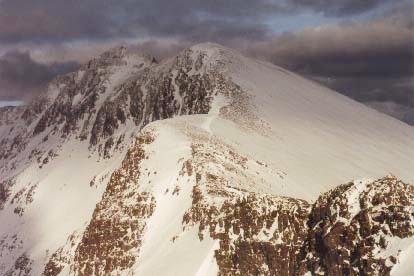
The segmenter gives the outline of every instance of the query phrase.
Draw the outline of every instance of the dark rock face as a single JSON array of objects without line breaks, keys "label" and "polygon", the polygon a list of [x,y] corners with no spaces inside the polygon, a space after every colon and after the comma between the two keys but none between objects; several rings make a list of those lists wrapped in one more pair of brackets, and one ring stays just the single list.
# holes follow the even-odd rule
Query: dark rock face
[{"label": "dark rock face", "polygon": [[219,275],[298,275],[298,257],[304,242],[307,233],[305,225],[307,217],[309,205],[304,201],[287,198],[258,195],[254,193],[248,193],[244,196],[226,200],[219,209],[213,205],[209,207],[204,204],[197,202],[201,196],[197,196],[201,191],[193,190],[193,209],[184,218],[184,223],[199,223],[200,239],[203,239],[203,230],[208,230],[210,237],[220,241],[220,248],[215,251],[215,257],[220,270]]},{"label": "dark rock face", "polygon": [[6,272],[5,276],[19,275],[23,276],[27,276],[31,275],[31,268],[32,260],[29,259],[25,253],[16,259],[14,266],[10,271]]},{"label": "dark rock face", "polygon": [[[146,158],[145,145],[152,143],[154,138],[152,132],[145,132],[139,136],[133,146],[128,152],[120,168],[113,173],[101,200],[96,206],[93,216],[78,245],[75,254],[73,272],[77,275],[106,275],[112,272],[126,269],[132,267],[136,259],[135,254],[131,251],[136,251],[140,249],[142,234],[146,225],[146,218],[152,215],[155,208],[155,199],[150,193],[137,191],[139,187],[140,165],[141,161]],[[48,269],[53,272],[56,266],[52,266],[56,261],[51,260]]]},{"label": "dark rock face", "polygon": [[[36,97],[28,106],[8,107],[0,108],[0,126],[3,130],[5,135],[0,136],[0,168],[3,169],[6,164],[11,163],[9,161],[16,157],[21,152],[25,149],[32,135],[31,130],[31,124],[35,122],[41,114],[41,113],[45,111],[52,101],[45,93]],[[13,167],[12,163],[10,167]]]},{"label": "dark rock face", "polygon": [[[65,265],[69,262],[69,258],[63,257],[62,258],[62,253],[63,249],[59,248],[55,253],[53,253],[46,265],[42,274],[42,276],[56,276],[60,274],[63,269]],[[63,261],[63,264],[60,263]]]},{"label": "dark rock face", "polygon": [[[414,186],[404,183],[391,176],[368,182],[354,182],[342,185],[323,195],[312,205],[302,200],[255,193],[245,191],[231,192],[231,183],[221,176],[207,173],[204,168],[197,160],[200,156],[200,146],[193,146],[193,160],[188,160],[183,168],[183,173],[194,176],[197,183],[192,192],[192,208],[183,216],[183,226],[188,227],[198,225],[200,241],[207,235],[211,238],[220,241],[220,247],[214,252],[219,269],[219,275],[304,275],[307,271],[314,275],[390,275],[391,268],[398,262],[398,253],[387,253],[386,249],[391,246],[392,238],[408,238],[414,236]],[[236,160],[244,160],[238,156]]]},{"label": "dark rock face", "polygon": [[170,118],[178,115],[191,114],[201,114],[208,113],[210,106],[213,94],[218,86],[227,81],[219,73],[212,71],[211,72],[191,71],[195,68],[200,69],[202,62],[202,55],[200,54],[198,59],[194,61],[191,56],[192,50],[183,53],[174,60],[166,67],[161,69],[156,66],[145,68],[139,76],[135,77],[118,87],[114,96],[106,100],[98,111],[91,131],[90,142],[91,146],[97,145],[101,139],[107,139],[113,135],[115,131],[128,120],[132,120],[137,127],[142,127],[153,121]]},{"label": "dark rock face", "polygon": [[15,184],[15,180],[14,179],[10,179],[2,182],[0,182],[0,210],[2,210],[4,208],[5,204],[8,200],[11,194],[10,190],[13,185]]},{"label": "dark rock face", "polygon": [[[105,53],[81,67],[79,71],[58,77],[49,86],[47,93],[41,95],[26,107],[22,107],[15,111],[16,117],[20,123],[19,127],[10,130],[10,135],[0,138],[0,159],[4,160],[5,166],[11,166],[7,160],[13,159],[31,143],[41,143],[31,145],[37,152],[39,156],[44,154],[41,144],[54,136],[63,142],[70,137],[88,141],[91,151],[97,150],[101,156],[109,158],[114,147],[121,137],[130,137],[125,135],[134,125],[136,132],[152,121],[170,118],[179,115],[208,113],[213,96],[216,92],[225,93],[233,86],[213,65],[205,66],[205,52],[195,52],[190,49],[183,52],[174,59],[160,64],[154,63],[150,57],[139,57],[127,55],[125,49],[121,47]],[[10,120],[4,115],[7,111],[0,111],[0,126]],[[129,144],[130,140],[124,142]]]},{"label": "dark rock face", "polygon": [[[36,135],[43,132],[46,128],[50,126],[63,124],[60,130],[62,136],[66,136],[79,128],[78,122],[82,119],[92,115],[95,111],[96,103],[101,94],[105,93],[107,89],[106,85],[112,72],[111,68],[118,67],[125,65],[126,49],[122,47],[104,53],[99,57],[92,60],[82,67],[79,72],[71,73],[57,79],[55,82],[60,90],[58,95],[52,104],[43,114],[34,128],[33,134]],[[79,102],[74,102],[76,96],[81,99]]]},{"label": "dark rock face", "polygon": [[212,149],[206,143],[196,143],[192,145],[192,159],[186,161],[183,166],[182,173],[194,178],[196,183],[192,193],[192,207],[184,214],[183,223],[185,229],[198,225],[199,240],[203,240],[206,235],[215,240],[219,241],[219,246],[214,255],[219,268],[219,275],[300,275],[302,268],[298,265],[301,261],[302,252],[308,232],[306,226],[311,206],[303,200],[276,196],[252,192],[237,188],[237,183],[232,182],[231,174],[241,175],[247,167],[247,158],[235,152],[228,145],[213,139],[208,143],[213,144]]},{"label": "dark rock face", "polygon": [[412,208],[414,204],[414,187],[397,180],[393,177],[386,177],[370,183],[351,183],[343,185],[320,197],[314,205],[310,215],[309,226],[310,230],[306,248],[314,257],[308,257],[307,262],[313,272],[319,271],[329,275],[389,275],[392,267],[396,262],[398,256],[382,256],[374,253],[384,251],[389,246],[389,237],[407,238],[414,235],[413,215]]},{"label": "dark rock face", "polygon": [[0,107],[0,126],[12,124],[14,123],[16,119],[22,111],[23,109],[23,107],[15,106],[7,106],[3,107]]}]

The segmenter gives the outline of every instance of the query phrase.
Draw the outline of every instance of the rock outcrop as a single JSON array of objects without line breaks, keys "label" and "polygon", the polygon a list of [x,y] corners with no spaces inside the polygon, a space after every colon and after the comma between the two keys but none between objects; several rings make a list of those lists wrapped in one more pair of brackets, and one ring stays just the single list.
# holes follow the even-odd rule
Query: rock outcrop
[{"label": "rock outcrop", "polygon": [[[410,180],[413,176],[414,132],[406,126],[278,67],[248,58],[232,50],[213,44],[202,44],[186,49],[174,57],[160,62],[149,56],[130,54],[124,47],[115,48],[84,64],[79,70],[57,78],[49,84],[47,90],[26,106],[0,108],[0,275],[165,275],[389,275],[401,265],[414,246],[414,187],[398,179]],[[380,178],[336,185],[363,176]],[[380,177],[393,170],[398,176]]]}]

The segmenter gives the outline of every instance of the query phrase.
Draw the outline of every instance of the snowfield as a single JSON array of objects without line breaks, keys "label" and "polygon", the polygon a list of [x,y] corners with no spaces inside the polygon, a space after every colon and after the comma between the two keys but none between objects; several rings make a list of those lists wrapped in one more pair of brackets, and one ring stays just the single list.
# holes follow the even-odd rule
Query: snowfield
[{"label": "snowfield", "polygon": [[[414,128],[277,66],[248,58],[235,51],[206,42],[186,50],[175,57],[154,65],[149,57],[130,56],[123,49],[106,53],[81,69],[72,80],[56,80],[39,100],[25,109],[0,110],[0,275],[218,275],[304,275],[311,272],[340,273],[347,271],[401,275],[409,273],[414,252],[414,189]],[[324,260],[313,237],[326,237],[326,249],[338,238],[338,234],[356,238],[355,242],[341,244],[339,253],[332,248],[332,258],[338,258],[337,264]],[[367,265],[360,264],[353,258],[365,250],[372,251]],[[356,229],[368,229],[376,246],[367,247],[369,237],[355,233]],[[318,232],[322,224],[324,233]]]}]

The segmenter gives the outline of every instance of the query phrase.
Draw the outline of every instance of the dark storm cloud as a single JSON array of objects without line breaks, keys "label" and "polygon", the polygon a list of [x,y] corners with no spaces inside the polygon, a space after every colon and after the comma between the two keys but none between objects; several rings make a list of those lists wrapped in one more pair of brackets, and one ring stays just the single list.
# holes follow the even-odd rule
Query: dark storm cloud
[{"label": "dark storm cloud", "polygon": [[367,105],[381,112],[383,112],[409,124],[414,125],[414,109],[404,105],[397,104],[393,102],[379,102],[373,101],[375,102],[368,102]]},{"label": "dark storm cloud", "polygon": [[[16,0],[3,0],[0,4],[0,41],[8,43],[30,41],[43,42],[49,40],[60,41],[69,40],[72,38],[80,38],[89,36],[102,38],[111,36],[116,34],[111,27],[110,19],[107,14],[100,13],[101,7],[96,1],[63,1],[59,0],[55,1],[51,0],[32,1]],[[118,28],[117,33],[121,30]]]},{"label": "dark storm cloud", "polygon": [[170,1],[139,1],[125,0],[121,1],[109,0],[104,1],[98,0],[81,1],[51,0],[30,1],[18,0],[3,0],[0,4],[0,41],[10,43],[29,41],[34,41],[38,42],[51,41],[59,42],[77,39],[107,39],[117,37],[127,37],[139,35],[160,36],[180,36],[191,40],[203,38],[230,38],[242,35],[248,37],[257,38],[263,36],[266,31],[266,27],[258,22],[257,17],[284,11],[288,8],[264,0],[256,1],[239,0],[219,1],[184,0]]},{"label": "dark storm cloud", "polygon": [[[209,39],[219,41],[241,37],[253,39],[264,38],[270,31],[264,23],[270,16],[280,16],[297,13],[306,8],[329,15],[337,15],[356,14],[364,12],[392,1],[376,0],[343,0],[339,1],[317,0],[288,0],[284,1],[260,0],[228,0],[224,1],[216,0],[177,0],[173,1],[159,0],[146,1],[128,0],[71,0],[40,0],[36,1],[14,0],[1,0],[0,5],[0,42],[7,43],[12,43],[32,41],[39,42],[59,42],[80,39],[107,39],[136,36],[143,36],[178,37],[193,41]],[[397,3],[405,0],[392,0]]]},{"label": "dark storm cloud", "polygon": [[48,65],[35,62],[30,56],[28,52],[11,51],[0,57],[0,101],[20,100],[32,97],[34,93],[39,91],[52,79],[56,76],[76,69],[79,65],[76,63],[57,63]]},{"label": "dark storm cloud", "polygon": [[253,47],[253,53],[264,57],[276,63],[307,74],[347,77],[357,75],[361,77],[384,77],[410,75],[414,73],[413,63],[414,57],[413,47],[414,39],[414,20],[407,14],[402,14],[397,17],[378,18],[363,22],[352,22],[344,23],[334,26],[311,28],[295,33],[289,33],[278,36],[272,40],[258,43]]},{"label": "dark storm cloud", "polygon": [[[177,0],[173,1],[159,0],[146,1],[140,0],[40,0],[36,1],[14,0],[0,0],[0,49],[19,49],[28,49],[37,45],[46,49],[43,54],[36,53],[36,60],[84,60],[102,51],[105,46],[133,39],[140,40],[139,44],[132,47],[136,51],[147,51],[158,57],[170,56],[181,49],[197,42],[213,41],[232,47],[239,47],[250,53],[317,80],[358,100],[363,101],[378,109],[384,108],[395,116],[411,122],[414,99],[413,63],[414,27],[413,4],[412,0],[340,0],[336,1],[322,0]],[[13,52],[0,59],[0,97],[18,99],[32,89],[36,91],[64,67],[64,63],[47,65],[33,61],[28,54]],[[302,31],[275,36],[278,31],[277,26],[267,25],[277,17],[294,16],[304,11],[338,19],[365,18],[364,22],[343,23],[336,26],[306,29]],[[28,69],[10,65],[10,56],[15,56],[15,63]],[[87,46],[75,43],[87,41]]]}]

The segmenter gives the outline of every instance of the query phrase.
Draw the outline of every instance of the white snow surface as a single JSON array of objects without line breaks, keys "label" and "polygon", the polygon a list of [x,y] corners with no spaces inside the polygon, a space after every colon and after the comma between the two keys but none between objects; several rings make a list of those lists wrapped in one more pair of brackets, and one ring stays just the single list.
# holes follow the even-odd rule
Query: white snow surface
[{"label": "white snow surface", "polygon": [[414,238],[406,238],[408,239],[403,239],[400,243],[402,248],[403,249],[399,248],[401,250],[398,254],[398,260],[397,264],[393,267],[391,271],[391,275],[396,276],[403,276],[412,275],[414,270]]},{"label": "white snow surface", "polygon": [[[142,168],[158,172],[141,180],[140,189],[150,191],[156,198],[156,209],[148,221],[138,259],[131,271],[139,275],[215,275],[218,269],[214,257],[214,251],[219,245],[207,236],[202,242],[198,239],[196,227],[183,231],[182,220],[184,212],[191,206],[191,193],[194,183],[187,183],[185,178],[181,178],[179,196],[164,192],[173,190],[183,161],[191,155],[191,138],[181,131],[182,125],[190,125],[234,147],[238,153],[249,158],[247,173],[257,175],[258,183],[246,183],[246,189],[313,201],[322,193],[342,183],[361,178],[378,178],[390,173],[410,183],[414,183],[414,128],[279,67],[242,56],[236,52],[213,44],[202,44],[193,47],[193,51],[204,51],[207,56],[205,60],[213,63],[223,59],[232,61],[225,68],[226,74],[249,95],[250,105],[257,117],[267,124],[266,134],[243,127],[236,122],[222,117],[219,109],[229,104],[230,100],[219,94],[214,100],[209,114],[183,116],[151,123],[147,126],[156,129],[157,135],[155,142],[149,146],[150,158],[142,163]],[[38,185],[33,200],[21,218],[13,213],[14,206],[10,204],[0,212],[0,237],[10,241],[15,232],[22,241],[21,247],[6,253],[0,249],[0,274],[12,267],[14,260],[25,251],[34,261],[32,275],[40,275],[49,255],[66,243],[67,236],[76,231],[83,231],[90,219],[96,204],[100,199],[110,175],[120,165],[126,150],[119,151],[112,159],[97,161],[96,156],[89,157],[88,144],[74,139],[62,146],[58,157],[41,169],[35,163],[22,170],[12,191],[13,195],[26,185]],[[394,275],[405,275],[413,270],[414,247],[412,242],[404,252],[400,253],[400,262],[393,270]],[[116,86],[130,74],[123,72],[113,76]],[[104,179],[92,188],[89,183],[95,177]],[[266,169],[259,168],[256,161],[266,164]],[[5,127],[0,135],[7,135]],[[133,65],[132,61],[126,68]]]},{"label": "white snow surface", "polygon": [[270,139],[266,137],[262,143],[250,143],[247,135],[235,137],[243,149],[255,147],[254,153],[280,166],[287,174],[287,186],[299,185],[300,194],[289,194],[306,199],[315,199],[320,193],[341,183],[354,179],[367,178],[378,178],[390,173],[410,183],[414,182],[414,128],[406,124],[371,109],[335,92],[271,64],[259,62],[238,55],[241,65],[237,65],[231,73],[233,80],[253,96],[253,103],[259,116],[270,124],[273,134]]}]

